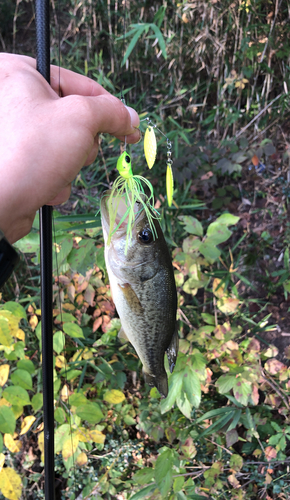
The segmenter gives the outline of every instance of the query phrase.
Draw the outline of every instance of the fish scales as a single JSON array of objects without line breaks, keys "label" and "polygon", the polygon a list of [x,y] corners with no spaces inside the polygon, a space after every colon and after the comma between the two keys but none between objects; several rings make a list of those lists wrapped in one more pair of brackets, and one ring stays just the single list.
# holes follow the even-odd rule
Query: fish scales
[{"label": "fish scales", "polygon": [[[177,354],[178,342],[176,323],[177,296],[173,270],[170,255],[161,229],[158,220],[154,219],[154,223],[157,237],[154,239],[144,210],[136,216],[132,238],[125,255],[126,224],[121,224],[120,228],[113,234],[109,246],[105,245],[105,256],[112,294],[122,325],[120,336],[128,339],[134,347],[143,365],[145,379],[151,386],[155,386],[163,396],[167,396],[168,388],[167,376],[164,366],[164,355],[167,351],[171,371],[173,370]],[[102,199],[101,205],[102,223],[106,243],[108,235],[108,223],[109,217],[106,202],[109,192]]]}]

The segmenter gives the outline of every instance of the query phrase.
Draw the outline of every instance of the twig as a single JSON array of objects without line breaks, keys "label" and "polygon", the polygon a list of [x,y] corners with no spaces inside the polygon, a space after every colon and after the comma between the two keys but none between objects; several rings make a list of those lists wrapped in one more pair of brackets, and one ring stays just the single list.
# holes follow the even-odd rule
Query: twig
[{"label": "twig", "polygon": [[236,134],[236,138],[237,138],[241,135],[257,120],[272,104],[281,97],[283,93],[280,93],[279,95],[275,97],[272,101],[259,112],[251,121]]},{"label": "twig", "polygon": [[229,454],[232,455],[233,453],[229,450],[223,446],[219,444],[214,441],[209,439],[210,438],[205,438],[205,440],[210,441],[208,442],[212,443],[221,448]]}]

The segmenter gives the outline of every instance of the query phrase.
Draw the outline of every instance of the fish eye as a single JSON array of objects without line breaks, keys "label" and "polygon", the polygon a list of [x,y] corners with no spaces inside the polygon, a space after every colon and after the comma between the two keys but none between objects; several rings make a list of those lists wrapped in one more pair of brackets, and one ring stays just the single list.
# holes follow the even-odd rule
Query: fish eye
[{"label": "fish eye", "polygon": [[148,229],[142,229],[138,234],[138,238],[141,243],[145,244],[149,244],[153,241],[153,237],[152,232]]},{"label": "fish eye", "polygon": [[125,161],[128,163],[130,163],[130,158],[127,154],[125,157]]}]

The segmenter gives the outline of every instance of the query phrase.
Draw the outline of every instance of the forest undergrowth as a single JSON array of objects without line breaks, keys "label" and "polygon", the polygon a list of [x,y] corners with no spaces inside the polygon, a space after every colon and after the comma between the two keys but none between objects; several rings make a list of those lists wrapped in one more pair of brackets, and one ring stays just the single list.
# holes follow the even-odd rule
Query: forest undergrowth
[{"label": "forest undergrowth", "polygon": [[[117,140],[101,135],[98,161],[81,171],[74,183],[70,200],[54,211],[54,362],[56,499],[190,499],[273,500],[290,498],[290,430],[290,286],[289,263],[290,232],[289,211],[290,183],[289,107],[288,100],[290,51],[289,1],[155,2],[126,1],[126,37],[123,51],[124,2],[60,0],[51,4],[51,61],[94,78],[114,95],[120,95],[122,72],[127,103],[138,109],[141,118],[149,116],[173,143],[175,187],[174,204],[168,209],[165,192],[166,146],[160,139],[156,167],[146,172],[141,143],[130,148],[135,172],[147,176],[154,186],[162,228],[172,255],[178,295],[178,313],[180,348],[177,364],[169,379],[169,396],[162,400],[157,390],[145,385],[139,360],[130,344],[121,344],[117,337],[120,326],[110,292],[104,260],[103,240],[98,212],[100,196],[116,177],[116,163],[121,147]],[[40,282],[38,217],[30,234],[17,243],[22,262],[0,295],[0,489],[5,499],[43,499],[43,440]],[[35,56],[34,3],[4,0],[0,25],[1,50]]]}]

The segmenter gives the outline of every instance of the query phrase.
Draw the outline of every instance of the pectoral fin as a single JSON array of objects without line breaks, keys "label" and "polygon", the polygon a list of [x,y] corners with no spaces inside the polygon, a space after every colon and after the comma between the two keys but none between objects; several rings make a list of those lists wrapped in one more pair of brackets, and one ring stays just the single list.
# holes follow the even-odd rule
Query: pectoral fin
[{"label": "pectoral fin", "polygon": [[142,314],[144,311],[139,299],[130,284],[126,283],[118,285],[122,291],[125,299],[126,301],[132,309],[136,313]]},{"label": "pectoral fin", "polygon": [[176,327],[170,344],[166,351],[167,357],[168,359],[170,372],[172,373],[175,366],[178,352],[178,347],[179,343],[178,332],[177,324],[176,322]]}]

